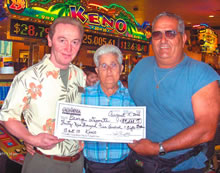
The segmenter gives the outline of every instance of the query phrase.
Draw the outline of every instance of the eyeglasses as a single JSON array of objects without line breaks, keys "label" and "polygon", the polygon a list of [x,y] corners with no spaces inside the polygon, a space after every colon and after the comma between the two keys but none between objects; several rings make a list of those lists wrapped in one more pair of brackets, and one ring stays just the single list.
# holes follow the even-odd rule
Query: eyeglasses
[{"label": "eyeglasses", "polygon": [[100,64],[99,67],[101,70],[105,71],[109,68],[112,70],[116,69],[119,65],[118,63],[112,63],[109,65],[108,65],[104,63],[102,64]]},{"label": "eyeglasses", "polygon": [[163,32],[161,31],[153,31],[152,34],[152,39],[157,40],[158,40],[162,38],[162,34],[164,33],[166,38],[169,39],[174,39],[178,32],[174,30],[168,30],[164,31]]}]

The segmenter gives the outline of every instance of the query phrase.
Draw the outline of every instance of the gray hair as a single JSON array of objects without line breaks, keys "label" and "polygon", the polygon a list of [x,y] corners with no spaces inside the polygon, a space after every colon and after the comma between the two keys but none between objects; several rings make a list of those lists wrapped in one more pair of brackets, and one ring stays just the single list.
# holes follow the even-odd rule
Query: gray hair
[{"label": "gray hair", "polygon": [[105,44],[107,45],[104,45],[98,48],[95,53],[93,59],[96,66],[97,68],[99,65],[99,60],[102,55],[106,54],[111,53],[117,56],[118,61],[121,66],[123,60],[123,56],[122,53],[119,48],[113,45]]},{"label": "gray hair", "polygon": [[158,19],[164,16],[165,16],[176,19],[178,22],[178,32],[181,32],[179,33],[184,34],[185,32],[185,27],[183,19],[179,16],[173,13],[167,12],[163,12],[161,13],[155,17],[152,23],[152,29],[154,29],[154,26]]}]

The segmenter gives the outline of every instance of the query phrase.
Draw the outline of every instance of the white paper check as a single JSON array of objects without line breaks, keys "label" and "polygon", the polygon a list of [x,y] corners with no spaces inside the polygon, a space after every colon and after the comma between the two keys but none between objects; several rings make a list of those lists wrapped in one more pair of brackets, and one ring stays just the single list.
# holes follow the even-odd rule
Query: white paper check
[{"label": "white paper check", "polygon": [[55,134],[58,138],[67,139],[72,139],[88,141],[116,142],[125,143],[130,143],[134,140],[138,140],[146,137],[146,107],[126,107],[104,106],[93,106],[87,105],[58,102],[57,107],[56,113]]}]

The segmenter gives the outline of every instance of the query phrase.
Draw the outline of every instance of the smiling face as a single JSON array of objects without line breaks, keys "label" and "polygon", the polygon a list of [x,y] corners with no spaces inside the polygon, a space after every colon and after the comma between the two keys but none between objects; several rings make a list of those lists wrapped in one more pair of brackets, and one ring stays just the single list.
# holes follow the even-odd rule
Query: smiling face
[{"label": "smiling face", "polygon": [[[101,55],[101,57],[99,59],[99,67],[96,68],[96,71],[98,75],[100,82],[100,84],[104,92],[108,90],[112,90],[116,91],[118,89],[118,85],[117,83],[120,77],[121,73],[123,69],[123,65],[121,65],[119,64],[118,59],[116,55],[112,53],[108,53]],[[107,93],[106,93],[107,95],[109,94]]]},{"label": "smiling face", "polygon": [[[158,66],[162,68],[169,68],[173,67],[179,63],[180,63],[184,56],[183,48],[186,41],[186,35],[179,32],[178,31],[178,21],[175,19],[167,16],[163,16],[157,20],[154,26],[153,31],[160,31],[163,33],[161,38],[160,39],[156,39],[152,38],[152,46],[157,62]],[[177,34],[174,38],[170,39],[165,36],[164,32],[169,30],[173,30],[177,32]]]},{"label": "smiling face", "polygon": [[55,32],[52,38],[51,39],[48,35],[48,44],[50,48],[51,46],[51,55],[50,59],[52,62],[57,68],[64,69],[68,68],[69,65],[76,56],[78,52],[81,45],[81,36],[80,31],[78,27],[70,24],[66,24],[60,23],[61,24],[57,24],[55,28]]}]

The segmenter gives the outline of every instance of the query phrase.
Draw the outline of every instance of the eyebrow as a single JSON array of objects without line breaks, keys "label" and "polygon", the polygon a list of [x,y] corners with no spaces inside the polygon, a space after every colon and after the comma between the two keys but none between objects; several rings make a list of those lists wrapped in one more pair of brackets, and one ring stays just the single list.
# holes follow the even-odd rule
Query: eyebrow
[{"label": "eyebrow", "polygon": [[58,39],[66,39],[66,38],[62,36],[58,36]]},{"label": "eyebrow", "polygon": [[[58,39],[66,39],[67,41],[67,38],[63,36],[58,36]],[[76,38],[71,41],[81,41],[81,39],[77,38]]]},{"label": "eyebrow", "polygon": [[78,40],[76,41],[81,41],[81,39],[73,39],[74,41]]}]

